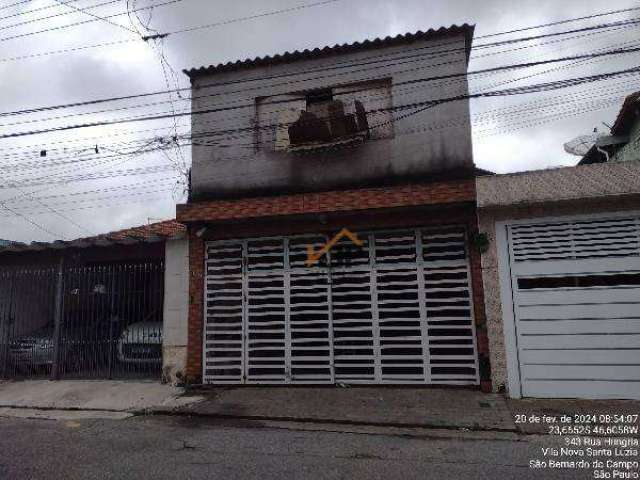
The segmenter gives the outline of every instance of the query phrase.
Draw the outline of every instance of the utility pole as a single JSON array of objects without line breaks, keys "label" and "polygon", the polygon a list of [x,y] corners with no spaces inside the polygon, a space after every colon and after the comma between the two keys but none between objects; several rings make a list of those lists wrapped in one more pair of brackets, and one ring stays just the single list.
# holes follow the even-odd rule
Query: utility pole
[{"label": "utility pole", "polygon": [[58,266],[56,280],[54,310],[54,328],[53,339],[54,353],[51,374],[51,380],[59,380],[60,376],[60,349],[63,308],[64,258],[61,254]]}]

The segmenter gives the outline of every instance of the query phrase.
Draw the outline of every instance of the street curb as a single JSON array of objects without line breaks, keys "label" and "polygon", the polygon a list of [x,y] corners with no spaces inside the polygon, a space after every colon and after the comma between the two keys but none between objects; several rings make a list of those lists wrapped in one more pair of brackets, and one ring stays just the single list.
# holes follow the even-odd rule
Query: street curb
[{"label": "street curb", "polygon": [[133,415],[137,415],[133,412],[135,411],[118,409],[96,408],[65,407],[41,406],[28,406],[6,405],[1,405],[0,403],[0,408],[5,409],[24,410],[47,411],[61,411],[84,412],[98,412],[121,413],[128,413]]},{"label": "street curb", "polygon": [[188,417],[230,420],[265,421],[301,423],[368,427],[395,428],[411,428],[469,432],[484,432],[511,433],[527,435],[527,433],[515,428],[482,427],[477,425],[469,426],[432,423],[371,422],[351,420],[323,419],[308,417],[252,415],[214,414],[174,409],[155,408],[151,409],[132,409],[128,410],[99,408],[62,407],[1,405],[0,408],[22,410],[50,411],[95,412],[126,413],[136,416],[159,416]]},{"label": "street curb", "polygon": [[320,424],[343,425],[396,428],[411,428],[432,429],[456,431],[485,432],[512,433],[523,433],[519,429],[515,428],[481,427],[477,425],[472,426],[452,425],[432,423],[411,423],[389,422],[371,422],[351,420],[322,419],[311,417],[274,416],[260,415],[241,415],[212,413],[204,413],[195,411],[175,410],[166,410],[158,409],[157,410],[147,411],[143,410],[137,411],[129,411],[135,415],[168,416],[175,416],[218,419],[229,420],[233,419],[240,420],[286,422]]}]

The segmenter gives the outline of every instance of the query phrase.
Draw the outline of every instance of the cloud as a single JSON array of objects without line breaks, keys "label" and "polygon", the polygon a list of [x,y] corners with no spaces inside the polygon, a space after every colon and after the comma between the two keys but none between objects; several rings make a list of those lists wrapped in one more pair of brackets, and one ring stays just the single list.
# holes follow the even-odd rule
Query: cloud
[{"label": "cloud", "polygon": [[[294,50],[347,42],[467,22],[476,24],[476,36],[598,12],[603,10],[636,6],[628,1],[603,3],[590,0],[535,0],[515,2],[503,0],[432,0],[345,0],[324,6],[170,37],[163,42],[163,52],[175,70]],[[483,120],[474,125],[474,151],[476,163],[485,169],[506,172],[573,164],[577,159],[564,153],[561,144],[614,118],[619,107],[618,103],[586,109],[585,97],[612,98],[637,89],[630,78],[615,87],[578,88],[559,102],[552,94],[473,102],[472,112]],[[141,42],[23,61],[0,63],[0,103],[3,111],[164,89],[166,84],[158,58],[149,44]],[[77,159],[97,144],[129,152],[155,136],[168,135],[171,121],[101,127],[0,141],[0,168],[40,160],[39,149],[51,151],[40,170],[5,175],[0,183],[44,173],[54,178],[62,172],[77,175],[166,164],[170,161],[159,152],[131,159],[102,160],[105,150],[90,161],[45,168],[46,162],[58,158]],[[175,214],[169,174],[155,176],[123,177],[56,185],[42,194],[60,194],[123,187],[101,196],[114,195],[102,203],[89,201],[91,196],[64,197],[65,202],[78,198],[77,206],[52,198],[48,200],[76,222],[95,232],[146,223],[148,218],[170,218]],[[78,12],[22,27],[1,29],[8,24],[62,12],[62,8],[54,8],[0,22],[0,45],[6,57],[131,38],[127,31],[100,21],[2,43],[3,37],[85,20],[89,17]],[[243,0],[186,0],[176,5],[154,8],[150,25],[162,32],[298,5],[298,0]],[[573,54],[628,42],[637,37],[637,27],[604,34],[577,37],[568,42],[542,43],[536,47],[473,59],[471,69]],[[475,91],[503,81],[512,86],[594,73],[640,63],[640,54],[565,68],[516,81],[519,76],[532,75],[546,69],[514,72],[470,79],[470,88]],[[107,112],[22,125],[0,127],[0,133],[170,110],[170,104],[165,103],[127,111]],[[47,229],[72,237],[84,234],[72,224],[27,200],[10,204]],[[52,240],[49,235],[23,220],[0,213],[0,236],[23,241]],[[124,190],[128,184],[165,179],[166,192],[135,196],[136,190]],[[137,100],[119,104],[99,105],[74,109],[75,114],[146,102]],[[18,118],[0,118],[0,123],[59,115],[68,111],[51,111]],[[22,190],[0,188],[0,202],[20,194],[26,199]],[[122,4],[93,10],[103,15],[122,12]],[[51,4],[43,0],[22,5],[22,12]],[[526,114],[507,114],[511,109],[533,104]],[[188,107],[190,103],[173,97],[178,109]],[[128,27],[130,21],[126,15],[113,19]],[[62,146],[61,142],[70,142],[67,152],[53,150]],[[150,0],[137,0],[138,8],[154,3]],[[167,95],[149,98],[151,102],[166,101]],[[179,85],[188,86],[188,81],[180,72]],[[590,23],[600,23],[611,19],[605,16]],[[568,119],[561,119],[566,112],[574,112]],[[495,39],[478,39],[476,45]],[[0,12],[4,15],[15,12],[9,9]],[[92,5],[82,0],[77,6]],[[187,126],[187,117],[178,122]],[[30,150],[30,155],[15,155]]]}]

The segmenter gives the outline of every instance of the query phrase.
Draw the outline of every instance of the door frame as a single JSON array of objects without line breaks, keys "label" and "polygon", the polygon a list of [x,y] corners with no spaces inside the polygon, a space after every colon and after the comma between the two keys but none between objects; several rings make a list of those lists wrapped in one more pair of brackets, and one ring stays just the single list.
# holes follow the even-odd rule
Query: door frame
[{"label": "door frame", "polygon": [[563,222],[634,217],[640,216],[640,210],[634,209],[626,211],[602,212],[597,213],[538,217],[514,218],[495,221],[495,230],[496,251],[498,264],[498,276],[500,291],[504,345],[506,357],[508,392],[509,397],[517,399],[522,398],[522,384],[520,370],[519,354],[513,297],[514,293],[513,282],[513,277],[511,273],[511,264],[509,236],[509,227],[517,225],[532,225],[553,222]]}]

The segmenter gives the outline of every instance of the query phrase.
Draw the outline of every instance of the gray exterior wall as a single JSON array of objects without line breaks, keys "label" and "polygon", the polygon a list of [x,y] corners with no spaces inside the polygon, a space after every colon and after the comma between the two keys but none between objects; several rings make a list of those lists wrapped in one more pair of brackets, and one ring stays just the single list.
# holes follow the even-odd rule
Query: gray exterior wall
[{"label": "gray exterior wall", "polygon": [[507,372],[505,346],[496,242],[495,222],[513,220],[635,210],[640,209],[640,163],[613,163],[605,163],[504,175],[481,177],[477,179],[478,213],[479,231],[488,235],[489,247],[481,258],[490,355],[492,383],[495,391],[507,386]]},{"label": "gray exterior wall", "polygon": [[[437,106],[395,122],[391,135],[379,135],[385,138],[367,140],[361,146],[311,154],[297,154],[256,146],[257,128],[256,98],[296,93],[320,88],[335,87],[373,80],[391,79],[391,106],[397,106],[468,94],[466,76],[444,80],[398,85],[406,80],[467,72],[465,36],[461,33],[405,44],[348,53],[334,56],[196,77],[193,81],[192,108],[194,112],[226,106],[247,105],[241,109],[192,115],[192,132],[194,136],[192,178],[192,199],[251,196],[274,193],[278,194],[348,187],[426,180],[437,174],[458,169],[471,171],[473,164],[468,100],[457,101]],[[370,62],[381,57],[386,61],[373,64],[336,69],[337,64]],[[291,73],[295,75],[272,79],[235,83],[239,80]],[[199,137],[202,133],[210,135],[212,131],[234,131],[228,135]],[[413,109],[394,111],[394,116],[404,115]],[[299,73],[309,70],[319,70],[313,73]],[[203,146],[204,141],[217,144]],[[215,83],[219,86],[204,87]]]},{"label": "gray exterior wall", "polygon": [[188,239],[183,239],[167,241],[165,247],[165,284],[163,318],[163,380],[170,383],[180,383],[184,378],[187,355],[188,310],[189,302],[189,256]]}]

